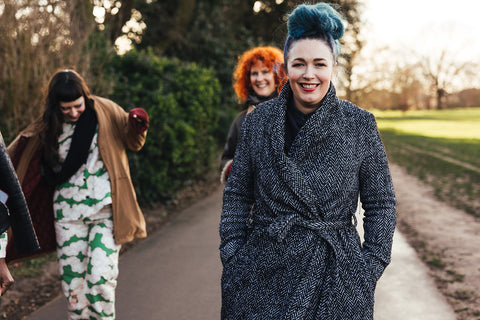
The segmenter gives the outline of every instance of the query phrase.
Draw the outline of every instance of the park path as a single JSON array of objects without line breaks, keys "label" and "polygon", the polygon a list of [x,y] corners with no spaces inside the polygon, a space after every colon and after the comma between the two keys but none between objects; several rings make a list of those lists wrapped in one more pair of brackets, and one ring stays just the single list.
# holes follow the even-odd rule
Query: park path
[{"label": "park path", "polygon": [[[219,243],[218,226],[221,209],[222,191],[220,187],[216,192],[176,215],[160,230],[123,255],[120,260],[120,274],[117,292],[117,320],[206,320],[219,319],[221,299],[220,287],[221,265],[218,248]],[[391,263],[378,283],[376,294],[375,320],[456,320],[455,315],[443,297],[437,290],[424,265],[418,258],[401,233],[397,231],[395,235]],[[26,320],[66,320],[66,309],[63,298],[59,297],[31,315]]]}]

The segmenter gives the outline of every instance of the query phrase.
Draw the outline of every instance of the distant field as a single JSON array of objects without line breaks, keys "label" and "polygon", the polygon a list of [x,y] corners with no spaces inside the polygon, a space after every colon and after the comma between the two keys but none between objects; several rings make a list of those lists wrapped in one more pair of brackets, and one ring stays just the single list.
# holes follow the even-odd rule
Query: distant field
[{"label": "distant field", "polygon": [[480,108],[438,111],[409,111],[405,113],[398,111],[382,111],[374,112],[390,160],[406,168],[409,173],[417,176],[435,187],[437,197],[476,216],[480,216]]},{"label": "distant field", "polygon": [[408,133],[416,134],[431,137],[453,139],[473,139],[480,140],[480,108],[470,108],[466,109],[460,109],[437,111],[408,111],[404,113],[400,111],[375,111],[374,113],[377,119],[380,129],[393,129]]}]

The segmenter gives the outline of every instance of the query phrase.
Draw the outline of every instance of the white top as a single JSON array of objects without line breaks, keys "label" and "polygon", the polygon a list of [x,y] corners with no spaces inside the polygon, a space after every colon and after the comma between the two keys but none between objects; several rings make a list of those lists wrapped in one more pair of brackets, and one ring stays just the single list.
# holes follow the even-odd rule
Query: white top
[{"label": "white top", "polygon": [[[106,206],[112,203],[111,194],[111,187],[108,173],[100,155],[97,143],[98,133],[98,126],[91,144],[87,160],[71,178],[66,182],[58,186],[54,193],[54,212],[56,221],[73,221],[82,220],[96,213]],[[63,132],[59,137],[59,156],[61,161],[64,161],[70,148],[72,138],[75,128],[75,123],[69,122],[63,124]]]},{"label": "white top", "polygon": [[0,235],[0,258],[5,258],[6,256],[7,237],[7,232],[4,232],[4,233]]}]

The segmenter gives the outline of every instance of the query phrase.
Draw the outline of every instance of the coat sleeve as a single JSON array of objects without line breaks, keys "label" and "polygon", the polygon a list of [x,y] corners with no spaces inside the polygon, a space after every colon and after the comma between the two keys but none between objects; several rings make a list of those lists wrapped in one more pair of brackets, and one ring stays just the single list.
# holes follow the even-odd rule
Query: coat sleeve
[{"label": "coat sleeve", "polygon": [[23,253],[32,253],[40,249],[36,235],[34,230],[25,198],[14,168],[9,156],[5,145],[0,134],[0,168],[1,174],[0,189],[9,195],[5,206],[2,207],[2,224],[0,227],[0,232],[3,233],[8,227],[12,228],[13,234],[18,252]]},{"label": "coat sleeve", "polygon": [[219,230],[221,239],[220,250],[221,261],[225,265],[245,243],[247,234],[247,226],[249,214],[254,201],[253,192],[253,175],[252,156],[250,152],[251,148],[248,141],[252,141],[250,130],[249,131],[251,117],[247,117],[241,131],[241,135],[234,158],[230,175],[224,190],[223,205]]},{"label": "coat sleeve", "polygon": [[[133,151],[139,151],[143,146],[145,142],[149,123],[148,113],[143,108],[137,108],[133,109],[129,112],[126,111],[114,102],[104,98],[97,98],[97,101],[105,105],[109,105],[108,109],[109,111],[106,116],[111,122],[111,125],[115,127],[115,132],[120,135],[118,138],[125,143],[125,147]],[[141,119],[140,123],[137,119]]]},{"label": "coat sleeve", "polygon": [[228,132],[227,139],[221,159],[221,170],[224,169],[227,162],[230,162],[230,160],[233,160],[238,143],[239,138],[240,134],[241,126],[245,118],[245,112],[240,112],[236,117],[232,123]]},{"label": "coat sleeve", "polygon": [[367,155],[361,165],[359,176],[360,192],[360,197],[364,211],[364,232],[363,255],[372,272],[375,282],[379,279],[387,265],[390,263],[392,244],[396,221],[396,201],[387,159],[374,117],[371,114],[364,129],[367,142]]},{"label": "coat sleeve", "polygon": [[[139,151],[143,146],[146,140],[147,131],[149,124],[149,120],[147,112],[141,108],[133,108],[128,114],[128,118],[126,127],[125,138],[126,143],[128,148],[133,151]],[[139,119],[140,121],[136,120]]]}]

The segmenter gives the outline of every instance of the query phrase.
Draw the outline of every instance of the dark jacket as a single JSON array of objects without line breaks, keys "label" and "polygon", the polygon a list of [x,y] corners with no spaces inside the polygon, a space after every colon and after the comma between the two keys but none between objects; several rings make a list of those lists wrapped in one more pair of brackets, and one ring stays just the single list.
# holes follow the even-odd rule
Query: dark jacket
[{"label": "dark jacket", "polygon": [[0,189],[8,195],[6,206],[0,201],[0,234],[5,232],[10,227],[12,229],[17,251],[21,253],[33,253],[40,249],[32,224],[28,208],[21,188],[16,174],[7,151],[2,135],[0,133]]},{"label": "dark jacket", "polygon": [[[287,82],[278,98],[258,106],[245,120],[240,141],[225,190],[220,227],[220,254],[224,267],[222,277],[222,319],[276,319],[333,319],[373,319],[374,292],[377,281],[390,261],[392,241],[396,221],[394,192],[384,149],[372,114],[336,97],[335,89],[332,85],[321,105],[307,121],[297,134],[288,153],[284,153],[286,108],[292,92]],[[362,245],[352,219],[356,211],[359,195],[364,211],[365,241]]]},{"label": "dark jacket", "polygon": [[245,118],[247,114],[247,108],[238,114],[234,120],[231,125],[227,136],[227,140],[225,144],[221,159],[221,169],[223,169],[229,160],[233,160],[238,143],[239,140],[241,127]]},{"label": "dark jacket", "polygon": [[252,92],[248,95],[244,105],[244,109],[238,114],[230,126],[223,152],[221,158],[221,163],[220,168],[221,172],[221,176],[220,180],[222,184],[225,184],[229,174],[229,170],[233,160],[239,140],[240,136],[241,128],[246,116],[255,109],[257,105],[261,103],[272,99],[277,96],[277,91],[275,91],[269,96],[265,97],[256,95],[255,92]]}]

